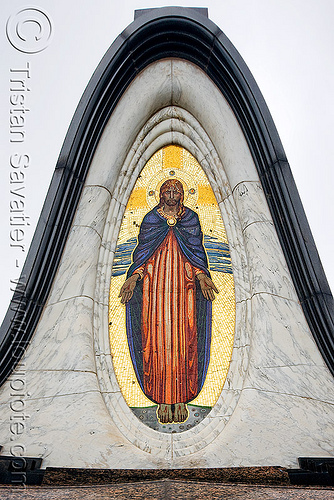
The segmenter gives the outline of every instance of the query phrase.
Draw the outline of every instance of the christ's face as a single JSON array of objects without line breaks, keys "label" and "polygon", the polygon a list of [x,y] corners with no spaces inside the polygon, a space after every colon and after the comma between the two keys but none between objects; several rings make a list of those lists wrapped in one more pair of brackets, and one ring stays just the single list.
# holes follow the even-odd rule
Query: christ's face
[{"label": "christ's face", "polygon": [[171,186],[163,193],[161,197],[163,201],[164,205],[170,206],[170,207],[179,205],[180,204],[181,196],[182,196],[180,192],[173,187]]}]

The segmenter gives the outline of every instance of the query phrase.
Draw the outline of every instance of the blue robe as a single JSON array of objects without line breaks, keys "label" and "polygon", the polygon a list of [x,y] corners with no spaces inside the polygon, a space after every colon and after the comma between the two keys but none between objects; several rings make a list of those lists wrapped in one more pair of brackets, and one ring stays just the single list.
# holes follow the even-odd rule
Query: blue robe
[{"label": "blue robe", "polygon": [[[143,219],[138,238],[138,244],[133,253],[133,262],[128,271],[127,277],[133,275],[137,269],[144,265],[164,241],[169,231],[173,231],[180,249],[187,260],[196,268],[201,270],[209,276],[207,256],[203,244],[203,236],[198,216],[194,211],[185,206],[182,218],[178,220],[175,226],[169,226],[166,219],[158,213],[158,207],[154,207]],[[145,393],[143,382],[143,356],[141,326],[142,322],[142,282],[138,280],[132,297],[126,305],[126,318],[127,334],[131,357],[137,378],[142,389]],[[211,301],[206,300],[202,293],[198,280],[196,280],[196,308],[198,376],[197,387],[199,393],[203,385],[206,375],[209,362],[211,337],[212,309]]]}]

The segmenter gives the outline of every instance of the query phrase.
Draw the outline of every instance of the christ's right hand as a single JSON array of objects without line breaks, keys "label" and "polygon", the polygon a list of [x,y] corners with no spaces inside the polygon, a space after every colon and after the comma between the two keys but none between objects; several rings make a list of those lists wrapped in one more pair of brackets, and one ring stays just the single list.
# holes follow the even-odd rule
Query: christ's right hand
[{"label": "christ's right hand", "polygon": [[140,276],[139,274],[135,273],[126,280],[123,285],[121,289],[119,294],[119,298],[121,298],[121,303],[124,304],[130,300],[133,294],[134,288],[135,290],[136,283]]}]

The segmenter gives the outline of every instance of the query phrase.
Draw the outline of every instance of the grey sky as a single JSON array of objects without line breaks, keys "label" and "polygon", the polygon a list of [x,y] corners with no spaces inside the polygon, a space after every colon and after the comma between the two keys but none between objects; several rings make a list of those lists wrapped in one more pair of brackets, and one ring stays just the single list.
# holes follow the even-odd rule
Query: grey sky
[{"label": "grey sky", "polygon": [[[332,154],[334,110],[333,98],[334,82],[333,50],[334,46],[334,3],[330,0],[246,0],[196,1],[182,1],[183,6],[209,7],[209,16],[226,34],[245,60],[263,93],[283,143],[329,282],[333,288],[334,280],[332,214],[334,177],[332,165]],[[0,241],[2,285],[0,295],[0,315],[4,316],[10,297],[10,280],[18,276],[26,253],[17,248],[10,248],[9,230],[10,170],[9,157],[14,153],[28,154],[30,159],[24,182],[26,213],[30,218],[30,226],[26,228],[24,243],[27,251],[65,135],[78,102],[93,72],[104,54],[117,35],[132,21],[134,9],[177,4],[169,1],[139,1],[75,0],[39,0],[34,5],[47,12],[52,22],[53,36],[51,43],[44,51],[34,54],[25,54],[12,47],[5,36],[5,27],[8,18],[27,6],[22,0],[3,0],[1,14],[2,21],[0,98],[1,120],[0,128],[2,179],[0,190],[0,208],[2,216],[0,228]],[[25,141],[18,150],[9,142],[10,80],[11,71],[26,67],[27,61],[31,67],[30,89],[27,101]]]}]

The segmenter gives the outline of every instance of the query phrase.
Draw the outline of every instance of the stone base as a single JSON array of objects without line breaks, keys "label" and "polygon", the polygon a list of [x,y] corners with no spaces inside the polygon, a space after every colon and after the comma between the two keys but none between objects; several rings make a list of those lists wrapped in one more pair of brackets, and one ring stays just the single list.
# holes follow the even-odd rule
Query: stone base
[{"label": "stone base", "polygon": [[54,487],[56,486],[28,487],[23,490],[19,487],[0,487],[0,496],[9,500],[66,500],[70,498],[74,500],[79,499],[92,500],[127,499],[150,499],[187,500],[201,498],[201,500],[227,500],[231,499],[252,500],[332,500],[334,496],[334,488],[308,487],[278,486],[232,484],[225,484],[210,482],[186,481],[165,479],[156,481],[144,481],[128,483],[120,483],[105,485],[67,486]]}]

